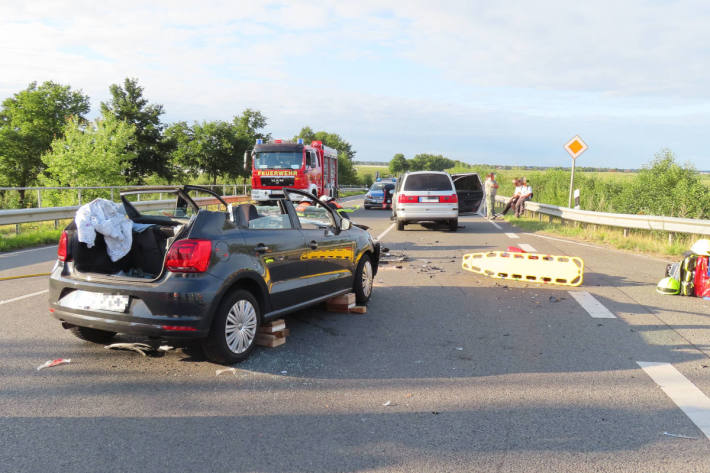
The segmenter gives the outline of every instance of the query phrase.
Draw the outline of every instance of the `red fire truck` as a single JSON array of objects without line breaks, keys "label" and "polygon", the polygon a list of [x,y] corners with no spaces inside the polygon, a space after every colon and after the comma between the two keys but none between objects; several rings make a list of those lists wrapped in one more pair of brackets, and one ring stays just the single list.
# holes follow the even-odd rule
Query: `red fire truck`
[{"label": "red fire truck", "polygon": [[321,141],[314,141],[309,145],[304,145],[302,138],[295,142],[288,142],[281,140],[276,140],[266,143],[258,139],[252,154],[252,200],[267,200],[284,196],[282,188],[286,187],[304,190],[318,197],[325,195],[337,198],[338,178],[337,150],[323,145]]}]

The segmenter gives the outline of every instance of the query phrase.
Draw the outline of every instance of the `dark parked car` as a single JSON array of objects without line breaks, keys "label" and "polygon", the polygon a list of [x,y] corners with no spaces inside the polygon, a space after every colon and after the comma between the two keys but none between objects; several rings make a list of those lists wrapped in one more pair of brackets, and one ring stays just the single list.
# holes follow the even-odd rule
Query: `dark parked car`
[{"label": "dark parked car", "polygon": [[391,209],[392,205],[392,198],[396,183],[396,178],[391,178],[386,180],[381,180],[372,184],[364,199],[364,208],[367,209],[373,208],[382,209]]},{"label": "dark parked car", "polygon": [[[140,191],[172,195],[171,206],[165,200],[136,202],[136,192],[122,193],[121,198],[126,214],[134,223],[133,242],[129,254],[114,262],[108,257],[105,240],[99,233],[92,249],[79,241],[74,222],[63,231],[58,250],[58,260],[50,276],[49,304],[52,315],[81,339],[104,343],[117,333],[127,333],[161,339],[184,338],[200,339],[208,359],[222,363],[232,363],[245,359],[253,349],[257,327],[264,322],[344,293],[355,292],[358,303],[365,304],[370,298],[379,258],[379,245],[369,234],[307,193],[287,189],[284,199],[233,207],[204,187],[187,186]],[[310,201],[308,212],[297,212],[292,201]],[[210,199],[192,199],[194,193],[210,194]],[[213,210],[199,207],[195,201],[208,204]]]},{"label": "dark parked car", "polygon": [[477,173],[466,173],[464,174],[455,174],[451,176],[458,196],[460,213],[469,212],[477,212],[483,200],[484,193],[480,178]]}]

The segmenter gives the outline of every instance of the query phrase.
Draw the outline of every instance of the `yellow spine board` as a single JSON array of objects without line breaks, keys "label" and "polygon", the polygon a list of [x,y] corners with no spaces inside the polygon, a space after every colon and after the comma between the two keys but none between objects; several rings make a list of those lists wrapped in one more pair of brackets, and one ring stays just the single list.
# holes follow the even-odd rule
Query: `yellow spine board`
[{"label": "yellow spine board", "polygon": [[576,286],[581,285],[583,281],[584,263],[582,259],[578,257],[547,255],[531,253],[518,253],[498,251],[491,252],[464,254],[462,265],[463,269],[495,278],[508,279],[530,282]]}]

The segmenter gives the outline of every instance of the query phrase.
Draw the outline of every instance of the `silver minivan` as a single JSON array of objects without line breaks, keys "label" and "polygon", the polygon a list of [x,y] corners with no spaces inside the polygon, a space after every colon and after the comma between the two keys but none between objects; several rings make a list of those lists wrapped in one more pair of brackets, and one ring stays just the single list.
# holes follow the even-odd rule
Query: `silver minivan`
[{"label": "silver minivan", "polygon": [[409,223],[428,222],[445,222],[451,231],[456,231],[458,227],[458,196],[450,175],[446,172],[428,171],[418,171],[404,174],[397,184],[393,198],[393,217],[396,221],[398,230],[404,230],[404,226]]}]

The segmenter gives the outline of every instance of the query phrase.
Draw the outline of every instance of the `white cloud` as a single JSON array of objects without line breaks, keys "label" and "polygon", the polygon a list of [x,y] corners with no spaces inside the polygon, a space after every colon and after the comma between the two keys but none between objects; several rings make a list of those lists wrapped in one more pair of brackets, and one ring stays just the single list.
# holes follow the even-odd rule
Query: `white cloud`
[{"label": "white cloud", "polygon": [[[532,141],[536,132],[567,137],[564,120],[583,126],[595,121],[639,120],[658,132],[661,122],[675,126],[670,142],[678,139],[678,126],[709,122],[709,98],[708,7],[702,2],[629,1],[565,2],[401,1],[247,2],[176,2],[31,2],[0,5],[0,98],[9,96],[33,81],[56,80],[90,94],[95,107],[108,96],[108,85],[137,76],[150,101],[164,104],[169,120],[228,119],[246,107],[261,109],[281,133],[291,134],[305,124],[363,138],[387,132],[403,143],[388,143],[400,150],[412,143],[441,143],[440,135],[461,141],[476,136],[485,142],[506,139],[512,133]],[[601,139],[622,142],[609,127],[599,126]],[[383,149],[387,144],[363,141],[360,149]]]}]

